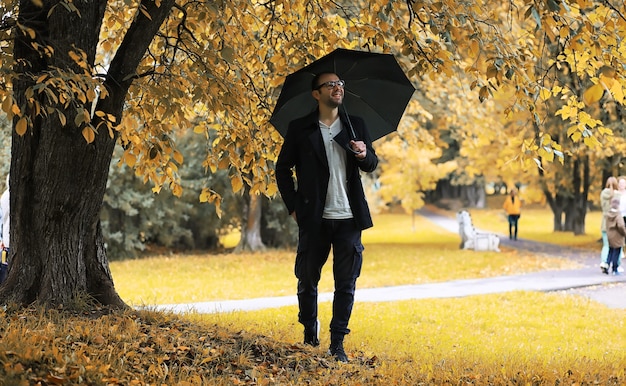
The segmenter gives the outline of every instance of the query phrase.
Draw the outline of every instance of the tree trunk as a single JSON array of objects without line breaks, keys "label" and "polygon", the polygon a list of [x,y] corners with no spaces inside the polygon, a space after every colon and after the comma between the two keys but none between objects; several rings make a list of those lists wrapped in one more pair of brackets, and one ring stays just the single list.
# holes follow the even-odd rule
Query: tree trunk
[{"label": "tree trunk", "polygon": [[566,222],[565,230],[571,231],[576,235],[580,235],[585,234],[585,220],[587,209],[588,192],[590,184],[590,173],[589,158],[584,156],[577,159],[573,162],[572,173],[572,177],[573,195],[569,201],[567,208]]},{"label": "tree trunk", "polygon": [[[58,78],[71,75],[72,79],[91,78],[70,57],[69,52],[80,50],[86,54],[86,62],[93,67],[106,0],[88,0],[72,3],[78,11],[73,12],[59,5],[59,1],[44,1],[43,8],[28,0],[20,0],[18,23],[34,31],[34,38],[17,28],[14,55],[17,77],[13,83],[14,97],[23,114],[31,119],[32,125],[24,135],[18,136],[13,124],[10,177],[11,233],[10,270],[6,283],[0,288],[0,298],[4,303],[81,306],[86,298],[114,307],[127,307],[116,292],[109,269],[99,219],[116,137],[110,137],[105,125],[89,144],[82,135],[82,125],[74,120],[78,108],[92,111],[91,102],[57,103],[46,94],[28,95],[39,76],[45,74]],[[125,39],[112,62],[104,84],[110,96],[98,101],[97,109],[114,116],[120,121],[124,101],[135,69],[159,26],[169,12],[172,1],[162,1],[160,9],[150,2],[143,8],[151,17],[139,13],[129,28]],[[66,117],[67,125],[62,124],[56,111],[52,113],[45,108],[55,109]],[[39,52],[36,47],[54,47],[54,51],[47,53]],[[97,127],[99,117],[93,116],[93,124]]]},{"label": "tree trunk", "polygon": [[585,221],[587,210],[587,205],[589,190],[591,183],[589,156],[584,156],[580,162],[582,165],[582,176],[579,176],[581,185],[575,186],[576,191],[574,209],[576,213],[573,224],[573,231],[575,235],[585,235]]},{"label": "tree trunk", "polygon": [[244,218],[247,221],[242,225],[241,239],[234,252],[241,252],[245,250],[250,251],[262,251],[266,249],[261,237],[262,197],[255,194],[249,194],[249,200],[245,208]]},{"label": "tree trunk", "polygon": [[565,231],[565,225],[563,219],[563,215],[567,206],[565,203],[567,201],[563,195],[557,193],[554,197],[547,189],[544,189],[544,194],[551,209],[553,213],[553,232]]},{"label": "tree trunk", "polygon": [[[63,60],[67,61],[70,47],[81,49],[93,60],[105,3],[91,4],[80,11],[81,15],[64,11],[62,6],[50,12],[52,4],[48,3],[41,9],[28,0],[22,0],[20,4],[20,22],[36,30],[35,41],[55,47],[55,53],[47,57],[33,49],[31,37],[18,33],[14,51],[15,67],[18,77],[13,84],[14,95],[18,105],[31,107],[25,112],[32,120],[32,126],[25,135],[19,136],[14,129],[12,137],[10,184],[11,229],[10,272],[0,295],[3,301],[20,304],[75,305],[87,295],[102,303],[119,307],[126,306],[114,289],[102,238],[99,219],[114,142],[108,135],[100,135],[94,143],[88,145],[71,118],[65,128],[56,113],[45,115],[38,114],[34,105],[29,105],[28,91],[35,83],[36,76],[53,73],[68,64],[60,64]],[[67,117],[73,117],[76,105],[52,104],[42,96],[36,96],[38,104],[55,108]],[[66,36],[78,22],[93,26],[92,31],[83,31]]]},{"label": "tree trunk", "polygon": [[562,211],[556,211],[556,213],[553,209],[553,232],[561,231],[563,230],[562,219]]},{"label": "tree trunk", "polygon": [[484,186],[484,182],[482,177],[477,177],[475,182],[470,185],[463,185],[459,187],[461,195],[463,202],[466,207],[479,208],[484,208],[486,203],[486,195]]}]

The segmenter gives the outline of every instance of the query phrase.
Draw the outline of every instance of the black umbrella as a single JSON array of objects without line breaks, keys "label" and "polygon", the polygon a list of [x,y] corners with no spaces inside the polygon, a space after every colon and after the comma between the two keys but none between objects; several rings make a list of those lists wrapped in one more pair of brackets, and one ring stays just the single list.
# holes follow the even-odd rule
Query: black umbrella
[{"label": "black umbrella", "polygon": [[343,109],[351,114],[362,117],[366,122],[372,141],[380,138],[396,130],[405,109],[415,90],[397,62],[393,55],[343,49],[336,50],[301,69],[287,76],[270,121],[283,136],[286,134],[289,122],[296,118],[302,117],[313,111],[317,106],[317,102],[311,95],[311,82],[316,74],[331,72],[336,74],[345,81]]}]

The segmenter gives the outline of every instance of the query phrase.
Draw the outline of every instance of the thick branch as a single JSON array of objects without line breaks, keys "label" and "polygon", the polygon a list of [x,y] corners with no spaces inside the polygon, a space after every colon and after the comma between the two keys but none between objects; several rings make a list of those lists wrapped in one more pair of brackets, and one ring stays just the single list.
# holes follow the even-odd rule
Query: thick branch
[{"label": "thick branch", "polygon": [[105,85],[112,94],[119,93],[125,94],[136,75],[136,70],[154,37],[158,31],[163,22],[169,14],[176,0],[164,0],[160,2],[160,6],[157,6],[155,1],[147,0],[142,0],[137,11],[137,14],[126,34],[123,41],[111,63]]}]

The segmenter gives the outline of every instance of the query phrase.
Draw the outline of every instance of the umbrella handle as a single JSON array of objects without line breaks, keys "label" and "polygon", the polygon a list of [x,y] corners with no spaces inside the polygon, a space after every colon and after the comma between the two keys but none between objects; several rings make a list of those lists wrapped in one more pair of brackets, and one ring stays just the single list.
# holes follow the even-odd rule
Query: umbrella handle
[{"label": "umbrella handle", "polygon": [[[350,136],[351,140],[356,141],[357,141],[357,137],[354,129],[350,119],[349,115],[345,106],[345,104],[341,104],[344,110],[349,127],[350,131]],[[357,151],[352,148],[353,147],[348,146],[348,147],[352,153],[356,155],[357,155],[361,153]]]},{"label": "umbrella handle", "polygon": [[342,103],[341,106],[343,107],[345,115],[346,115],[346,119],[348,123],[350,131],[350,135],[352,140],[356,140],[356,135],[352,124],[350,119],[349,115],[345,106],[346,105]]}]

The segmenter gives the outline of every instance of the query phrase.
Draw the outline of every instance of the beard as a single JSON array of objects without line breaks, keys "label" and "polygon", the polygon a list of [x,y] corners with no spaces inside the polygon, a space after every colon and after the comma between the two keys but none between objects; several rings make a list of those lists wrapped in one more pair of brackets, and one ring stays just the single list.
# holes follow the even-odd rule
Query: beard
[{"label": "beard", "polygon": [[331,98],[326,99],[324,102],[325,103],[327,107],[334,108],[336,108],[342,105],[343,101],[343,96],[338,100]]}]

